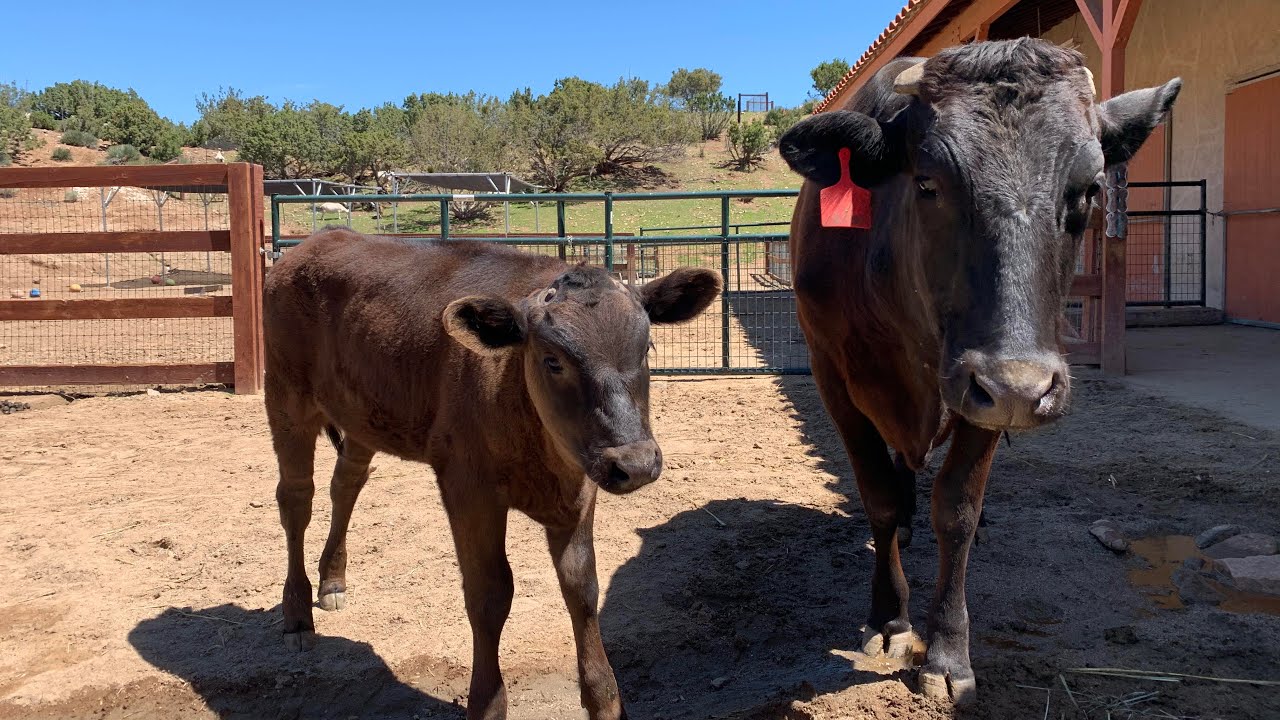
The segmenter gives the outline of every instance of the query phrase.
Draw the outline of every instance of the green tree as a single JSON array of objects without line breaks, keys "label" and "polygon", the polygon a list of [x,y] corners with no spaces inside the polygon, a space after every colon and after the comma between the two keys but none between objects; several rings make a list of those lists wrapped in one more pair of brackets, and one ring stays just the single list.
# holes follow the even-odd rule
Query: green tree
[{"label": "green tree", "polygon": [[220,88],[216,95],[202,94],[196,105],[201,117],[191,129],[192,141],[199,147],[226,149],[238,149],[252,126],[260,122],[268,115],[278,111],[263,96],[245,97],[243,93],[233,88]]},{"label": "green tree", "polygon": [[738,170],[750,172],[762,163],[774,139],[773,130],[757,119],[744,123],[732,122],[728,128],[727,147],[734,165]]},{"label": "green tree", "polygon": [[810,73],[813,90],[820,96],[824,97],[831,92],[850,69],[849,63],[842,58],[836,58],[822,63],[812,69]]},{"label": "green tree", "polygon": [[535,98],[527,90],[514,94],[508,104],[509,128],[526,155],[533,181],[558,192],[566,190],[573,181],[591,176],[604,155],[593,142],[593,118],[597,109],[590,104],[599,96],[590,88],[592,84],[577,78],[565,78],[556,81],[554,89],[549,94]]},{"label": "green tree", "polygon": [[413,119],[408,135],[408,157],[416,167],[431,172],[492,172],[510,169],[514,159],[512,147],[507,141],[505,109],[500,101],[470,93],[466,95],[420,95],[412,102],[406,112]]},{"label": "green tree", "polygon": [[673,98],[682,107],[695,97],[699,96],[719,93],[722,85],[722,77],[717,73],[705,68],[697,68],[690,70],[683,68],[678,68],[672,75],[665,88],[666,94]]},{"label": "green tree", "polygon": [[734,107],[734,99],[719,93],[707,93],[694,96],[685,105],[695,116],[701,139],[705,141],[719,138],[730,120]]},{"label": "green tree", "polygon": [[622,79],[609,88],[596,85],[588,91],[595,99],[592,104],[595,108],[592,133],[594,143],[600,151],[601,159],[594,170],[598,174],[626,172],[664,157],[672,156],[693,140],[691,127],[674,108],[671,99],[646,81],[638,79]]},{"label": "green tree", "polygon": [[31,98],[15,84],[0,84],[0,153],[12,157],[30,137],[31,123],[26,113]]}]

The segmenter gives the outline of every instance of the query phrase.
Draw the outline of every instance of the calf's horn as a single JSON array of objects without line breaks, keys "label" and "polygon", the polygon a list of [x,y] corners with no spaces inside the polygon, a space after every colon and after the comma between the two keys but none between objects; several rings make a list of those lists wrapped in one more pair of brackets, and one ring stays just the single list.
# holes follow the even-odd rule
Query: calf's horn
[{"label": "calf's horn", "polygon": [[1086,67],[1082,68],[1088,78],[1091,88],[1095,97],[1096,97],[1097,93],[1094,77],[1091,71]]},{"label": "calf's horn", "polygon": [[894,92],[906,95],[918,95],[919,86],[924,70],[924,63],[917,63],[903,71],[894,79]]}]

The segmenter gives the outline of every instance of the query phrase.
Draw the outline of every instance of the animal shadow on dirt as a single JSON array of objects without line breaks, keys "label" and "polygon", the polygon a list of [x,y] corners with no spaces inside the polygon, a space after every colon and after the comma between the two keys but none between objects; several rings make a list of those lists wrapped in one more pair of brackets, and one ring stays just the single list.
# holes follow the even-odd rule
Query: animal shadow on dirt
[{"label": "animal shadow on dirt", "polygon": [[721,717],[769,702],[808,698],[809,694],[893,678],[911,686],[914,678],[905,670],[889,676],[856,670],[846,654],[858,648],[860,619],[866,610],[871,552],[865,549],[866,521],[796,505],[771,501],[721,500],[679,514],[659,526],[637,530],[643,541],[640,553],[614,573],[602,611],[602,628],[623,695],[634,717],[691,718]]},{"label": "animal shadow on dirt", "polygon": [[[324,636],[314,649],[304,654],[287,653],[279,633],[280,610],[249,610],[230,603],[199,610],[168,608],[155,617],[141,621],[129,634],[128,639],[143,658],[158,668],[188,681],[212,711],[227,719],[322,717],[456,719],[466,717],[463,708],[400,681],[369,644],[335,636]],[[466,692],[466,669],[436,668],[431,672],[446,684],[436,690],[453,698]]]}]

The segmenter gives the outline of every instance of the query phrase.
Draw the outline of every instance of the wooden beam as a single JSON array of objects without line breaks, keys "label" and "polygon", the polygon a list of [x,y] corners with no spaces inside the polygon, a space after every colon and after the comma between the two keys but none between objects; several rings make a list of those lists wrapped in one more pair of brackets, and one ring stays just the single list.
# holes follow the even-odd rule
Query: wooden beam
[{"label": "wooden beam", "polygon": [[85,365],[63,366],[0,366],[0,387],[28,387],[102,385],[173,385],[228,384],[234,380],[233,364],[228,362],[160,365]]},{"label": "wooden beam", "polygon": [[1076,4],[1090,32],[1099,48],[1104,48],[1108,46],[1103,30],[1103,10],[1098,0],[1076,0]]},{"label": "wooden beam", "polygon": [[230,231],[141,231],[95,232],[21,233],[0,233],[0,255],[29,254],[102,253],[229,251],[230,247]]},{"label": "wooden beam", "polygon": [[991,22],[987,22],[980,24],[973,37],[974,42],[985,42],[988,38],[991,25]]},{"label": "wooden beam", "polygon": [[137,187],[158,186],[220,186],[226,184],[229,164],[176,164],[172,165],[133,166],[86,166],[23,168],[0,168],[0,188],[25,188],[98,187],[133,186]]},{"label": "wooden beam", "polygon": [[1142,4],[1142,0],[1119,0],[1109,31],[1108,41],[1112,47],[1126,47],[1140,9]]},{"label": "wooden beam", "polygon": [[923,7],[912,16],[880,47],[878,51],[859,71],[858,75],[843,87],[827,106],[827,110],[840,109],[846,100],[851,97],[873,75],[887,64],[901,55],[915,39],[917,33],[925,28],[950,4],[951,0],[927,0]]},{"label": "wooden beam", "polygon": [[1079,274],[1074,277],[1072,284],[1068,293],[1068,297],[1098,298],[1102,296],[1102,277],[1097,274]]},{"label": "wooden beam", "polygon": [[999,18],[1012,7],[1017,4],[1018,0],[976,0],[949,22],[943,30],[914,53],[921,56],[932,56],[942,49],[962,43]]},{"label": "wooden beam", "polygon": [[262,341],[262,280],[259,276],[263,267],[261,226],[256,221],[258,215],[253,205],[261,203],[261,195],[253,197],[253,173],[250,165],[243,163],[228,164],[228,205],[231,240],[234,352],[235,364],[235,393],[240,394],[260,394],[263,388],[263,353],[260,348]]},{"label": "wooden beam", "polygon": [[1066,343],[1067,359],[1067,363],[1075,365],[1099,365],[1101,362],[1101,348],[1099,343],[1095,342]]},{"label": "wooden beam", "polygon": [[228,296],[207,296],[203,297],[169,297],[69,300],[0,300],[0,321],[31,321],[109,319],[230,317],[232,313],[232,298]]}]

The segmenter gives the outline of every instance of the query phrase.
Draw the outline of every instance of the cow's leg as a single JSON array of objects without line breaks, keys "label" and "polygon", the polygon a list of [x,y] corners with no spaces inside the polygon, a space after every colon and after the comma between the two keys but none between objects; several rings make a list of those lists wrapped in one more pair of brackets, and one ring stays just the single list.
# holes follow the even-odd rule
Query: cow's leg
[{"label": "cow's leg", "polygon": [[320,559],[319,570],[320,581],[318,603],[321,609],[330,611],[342,609],[345,605],[345,573],[347,558],[345,542],[351,514],[359,494],[372,471],[368,466],[375,452],[347,436],[342,441],[330,487],[330,494],[333,508],[329,536]]},{"label": "cow's leg", "polygon": [[950,450],[932,489],[932,520],[939,547],[940,567],[934,599],[928,622],[929,637],[926,664],[920,669],[920,687],[925,695],[944,699],[949,697],[957,703],[971,702],[976,696],[976,687],[969,656],[969,625],[965,594],[965,573],[968,554],[981,511],[985,486],[999,436],[996,432],[981,429],[962,421],[957,424]]},{"label": "cow's leg", "polygon": [[276,495],[279,512],[286,539],[288,562],[282,602],[284,635],[287,646],[295,651],[309,649],[315,641],[312,607],[312,587],[305,570],[304,553],[304,534],[312,514],[314,454],[319,425],[307,421],[302,400],[286,396],[269,382],[266,391],[267,414],[280,474]]},{"label": "cow's leg", "polygon": [[905,548],[910,546],[913,538],[912,522],[917,509],[916,473],[908,467],[900,454],[894,453],[894,471],[897,480],[898,498],[898,514],[897,531],[899,548]]},{"label": "cow's leg", "polygon": [[598,617],[598,586],[593,539],[594,489],[590,489],[593,495],[576,525],[564,528],[546,528],[549,546],[561,588],[572,622],[577,653],[582,706],[587,709],[590,720],[617,720],[627,717],[621,701],[615,677],[604,651]]},{"label": "cow's leg", "polygon": [[902,483],[895,470],[886,444],[870,420],[855,407],[838,372],[821,354],[815,352],[812,356],[813,374],[822,398],[842,437],[853,468],[863,506],[871,526],[876,557],[871,586],[871,606],[864,632],[863,650],[869,654],[885,653],[895,657],[909,656],[914,650],[916,638],[911,629],[909,611],[909,588],[901,564],[897,529],[899,524]]},{"label": "cow's leg", "polygon": [[463,584],[465,604],[473,635],[473,662],[467,714],[468,720],[500,720],[506,717],[507,697],[499,666],[498,655],[500,637],[512,603],[513,583],[511,571],[505,552],[507,509],[491,498],[476,492],[472,478],[446,478],[441,480],[444,500],[454,538]]}]

